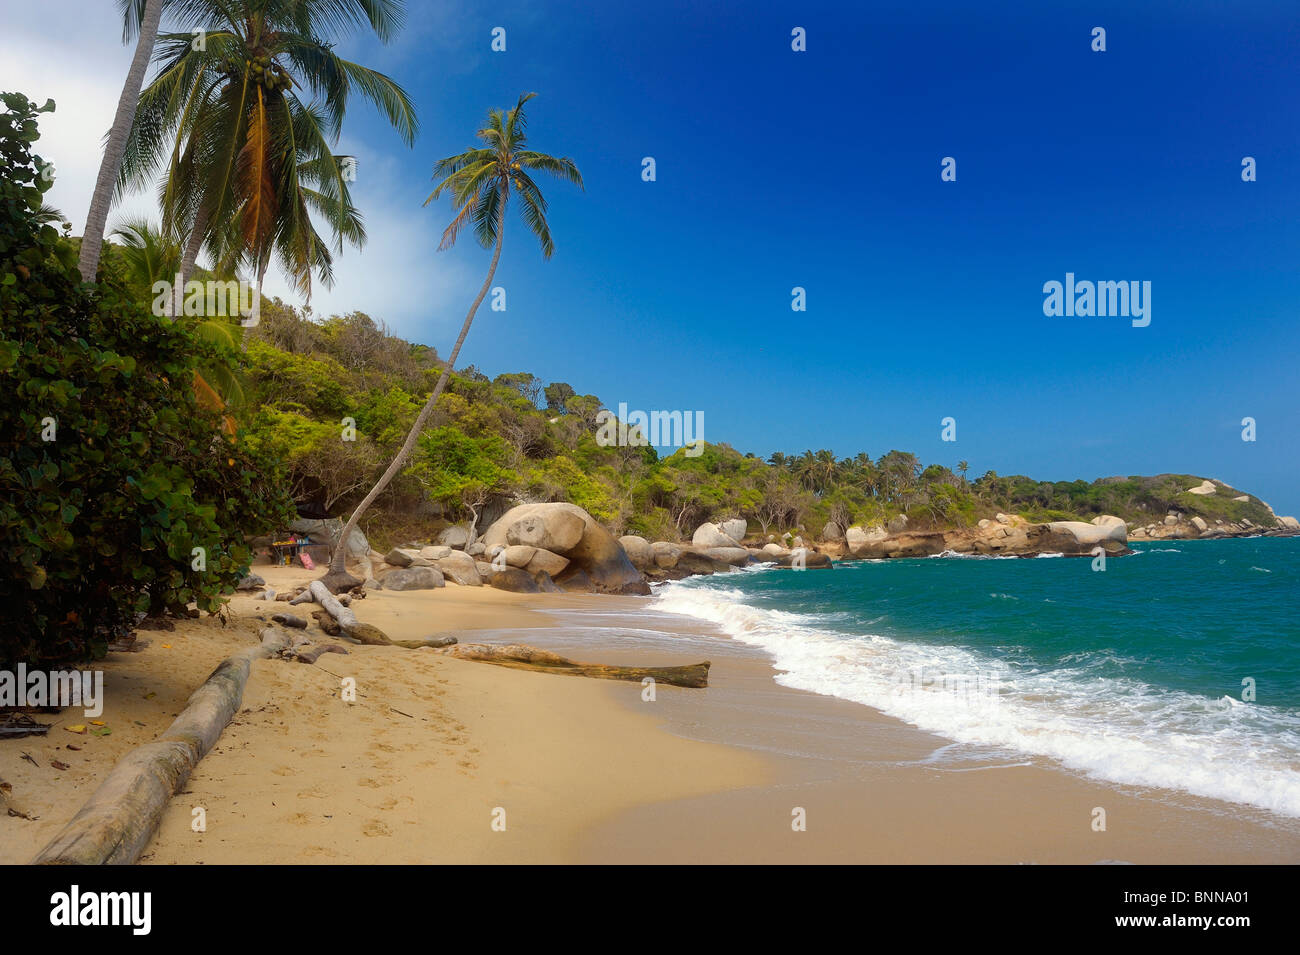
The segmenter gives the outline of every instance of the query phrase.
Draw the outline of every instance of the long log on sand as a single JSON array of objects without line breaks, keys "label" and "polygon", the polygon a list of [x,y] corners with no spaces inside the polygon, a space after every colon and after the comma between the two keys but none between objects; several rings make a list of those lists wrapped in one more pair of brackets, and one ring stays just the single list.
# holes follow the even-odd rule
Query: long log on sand
[{"label": "long log on sand", "polygon": [[351,609],[341,603],[321,580],[315,580],[310,583],[309,594],[337,623],[342,634],[367,645],[391,645],[414,649],[434,645],[438,642],[436,638],[432,640],[392,640],[382,630],[369,624],[361,623]]},{"label": "long log on sand", "polygon": [[697,688],[707,687],[710,662],[679,666],[653,667],[619,666],[576,662],[547,651],[523,645],[460,644],[433,651],[452,657],[531,671],[640,682],[649,676],[657,682],[680,687]]},{"label": "long log on sand", "polygon": [[263,630],[261,644],[241,651],[224,660],[191,696],[186,707],[159,739],[137,747],[120,760],[69,823],[31,860],[35,864],[60,864],[83,865],[135,863],[152,837],[170,797],[184,786],[196,764],[207,754],[240,707],[252,661],[278,655],[290,646],[290,637],[276,627]]}]

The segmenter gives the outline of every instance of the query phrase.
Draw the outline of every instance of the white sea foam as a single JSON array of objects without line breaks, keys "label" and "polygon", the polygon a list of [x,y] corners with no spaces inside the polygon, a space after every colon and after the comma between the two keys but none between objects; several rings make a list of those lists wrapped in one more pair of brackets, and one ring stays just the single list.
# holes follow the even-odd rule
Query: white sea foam
[{"label": "white sea foam", "polygon": [[959,647],[906,642],[878,635],[837,632],[823,617],[751,606],[742,592],[695,579],[677,583],[660,591],[655,608],[712,622],[733,638],[769,653],[781,684],[867,705],[959,742],[1054,758],[1071,769],[1122,784],[1169,788],[1300,817],[1300,715],[1227,698],[1214,699],[1096,673],[1104,658],[1081,656],[1054,670],[1032,670]]}]

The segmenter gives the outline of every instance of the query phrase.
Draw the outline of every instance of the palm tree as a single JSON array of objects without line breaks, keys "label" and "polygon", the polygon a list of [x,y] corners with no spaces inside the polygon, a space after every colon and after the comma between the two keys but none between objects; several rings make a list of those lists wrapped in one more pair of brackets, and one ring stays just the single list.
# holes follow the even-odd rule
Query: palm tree
[{"label": "palm tree", "polygon": [[166,168],[159,196],[166,229],[185,242],[180,271],[184,282],[206,244],[216,257],[250,266],[259,289],[273,254],[308,298],[314,271],[329,285],[333,274],[330,247],[311,223],[312,212],[327,219],[339,251],[345,241],[361,246],[366,236],[349,195],[347,167],[352,158],[333,154],[352,89],[375,104],[409,145],[418,129],[413,106],[400,86],[382,74],[339,57],[318,30],[366,23],[386,42],[402,23],[403,0],[172,0],[184,7],[191,22],[204,24],[204,43],[196,50],[191,33],[164,34],[159,44],[159,74],[141,95],[118,180],[118,193],[148,184],[162,165]]},{"label": "palm tree", "polygon": [[152,52],[159,25],[164,0],[120,0],[125,18],[123,41],[128,41],[133,33],[138,32],[137,46],[120,97],[113,124],[109,132],[89,210],[80,248],[78,266],[83,282],[93,282],[96,277],[106,223],[128,136],[134,117],[142,83]]},{"label": "palm tree", "polygon": [[505,113],[497,109],[490,110],[487,125],[475,134],[484,145],[436,162],[432,176],[438,183],[425,205],[449,190],[456,214],[442,235],[439,251],[453,247],[463,227],[470,223],[481,246],[494,249],[487,276],[471,306],[454,347],[442,369],[436,386],[416,419],[401,449],[372,489],[352,513],[331,558],[327,578],[344,579],[347,543],[361,516],[407,462],[443,390],[480,305],[489,290],[501,255],[507,207],[512,191],[518,194],[523,222],[537,238],[544,258],[549,259],[555,249],[546,218],[547,204],[530,173],[542,172],[584,187],[581,175],[573,161],[526,149],[526,118],[523,106],[537,94],[529,93],[520,97],[515,108]]},{"label": "palm tree", "polygon": [[821,493],[829,489],[834,482],[838,471],[838,464],[832,450],[822,449],[816,452],[815,458],[816,462],[814,471],[817,488]]},{"label": "palm tree", "polygon": [[962,478],[963,488],[967,482],[966,477],[969,466],[967,461],[963,460],[958,463],[958,470],[961,474]]},{"label": "palm tree", "polygon": [[[179,267],[181,253],[178,245],[147,219],[136,218],[121,221],[109,236],[121,243],[119,253],[128,285],[141,300],[151,300],[154,283],[160,281],[172,282]],[[233,436],[236,422],[226,409],[243,404],[244,394],[240,378],[230,365],[218,362],[205,364],[202,373],[194,370],[192,387],[202,405],[223,414],[223,429]],[[237,330],[230,322],[214,317],[187,317],[182,314],[173,317],[175,321],[186,322],[197,336],[225,350],[234,350]],[[172,297],[168,296],[167,314],[171,314]]]},{"label": "palm tree", "polygon": [[53,224],[57,223],[61,224],[65,222],[66,218],[62,212],[57,208],[46,203],[42,203],[38,210],[32,217],[32,221],[38,225]]}]

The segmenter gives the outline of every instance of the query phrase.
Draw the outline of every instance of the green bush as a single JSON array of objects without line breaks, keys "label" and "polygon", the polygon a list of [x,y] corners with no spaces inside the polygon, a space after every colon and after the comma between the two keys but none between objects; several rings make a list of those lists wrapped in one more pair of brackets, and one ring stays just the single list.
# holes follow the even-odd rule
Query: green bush
[{"label": "green bush", "polygon": [[[53,227],[36,225],[32,217],[50,183],[41,177],[42,161],[31,153],[40,110],[19,94],[0,94],[0,337],[0,603],[7,621],[0,636],[0,665],[73,663],[98,656],[109,641],[129,631],[140,612],[186,612],[187,604],[214,611],[250,564],[243,533],[265,531],[291,516],[286,494],[263,476],[277,473],[274,464],[220,433],[220,416],[198,404],[194,388],[195,368],[233,357],[194,335],[187,325],[152,316],[147,304],[132,300],[111,268],[103,269],[98,285],[82,284]],[[195,548],[203,548],[202,569]]]}]

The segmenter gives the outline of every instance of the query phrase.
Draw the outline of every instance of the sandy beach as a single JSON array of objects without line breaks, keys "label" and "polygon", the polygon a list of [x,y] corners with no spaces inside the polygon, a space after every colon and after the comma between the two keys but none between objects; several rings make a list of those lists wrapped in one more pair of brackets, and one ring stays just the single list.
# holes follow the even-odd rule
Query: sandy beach
[{"label": "sandy beach", "polygon": [[[515,671],[418,650],[357,646],[308,666],[276,660],[255,663],[241,711],[168,809],[143,862],[153,864],[524,862],[694,862],[1293,863],[1300,860],[1300,827],[1292,820],[1192,797],[1099,784],[1039,762],[944,762],[945,741],[859,705],[782,687],[761,655],[719,637],[708,690],[657,687],[654,701],[644,700],[641,685]],[[262,618],[285,607],[241,595],[231,601],[228,627],[211,618],[179,623],[175,631],[140,634],[152,642],[142,652],[111,655],[105,663],[105,736],[73,734],[65,726],[85,722],[79,712],[56,715],[49,736],[6,746],[0,761],[10,815],[0,817],[0,863],[25,863],[63,826],[119,756],[162,731],[218,661],[255,641]],[[680,651],[638,646],[635,634],[648,613],[646,598],[517,594],[451,585],[435,591],[371,592],[357,611],[398,640],[453,633],[462,641],[525,642],[587,661],[646,665],[699,662],[698,643]],[[257,568],[280,591],[311,577],[302,569]],[[579,624],[594,613],[610,638],[595,646]],[[683,633],[709,638],[705,625],[674,616]],[[356,680],[357,701],[344,703],[339,690],[348,676]],[[1092,831],[1094,808],[1107,810],[1107,831]],[[206,831],[192,828],[201,806]]]}]

